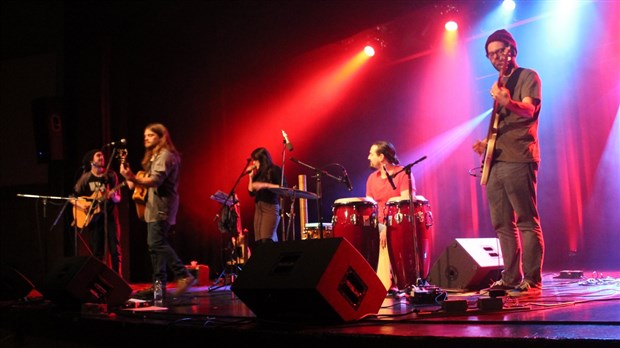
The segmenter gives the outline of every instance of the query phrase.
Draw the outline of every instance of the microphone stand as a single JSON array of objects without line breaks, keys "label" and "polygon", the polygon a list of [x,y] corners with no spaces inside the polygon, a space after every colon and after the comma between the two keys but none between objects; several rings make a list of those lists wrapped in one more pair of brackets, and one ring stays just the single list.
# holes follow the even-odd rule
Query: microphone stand
[{"label": "microphone stand", "polygon": [[409,216],[411,220],[412,230],[413,234],[414,250],[415,265],[416,279],[416,287],[422,286],[425,281],[421,279],[420,270],[419,249],[417,232],[417,228],[415,223],[414,208],[414,199],[411,174],[411,168],[416,164],[426,159],[428,156],[424,156],[414,162],[409,164],[405,166],[400,170],[392,175],[394,177],[400,173],[404,171],[408,177],[409,191]]},{"label": "microphone stand", "polygon": [[[108,181],[108,177],[109,169],[111,165],[112,161],[117,150],[116,145],[113,146],[112,152],[107,161],[107,164],[103,174],[105,191],[101,192],[106,196],[103,197],[103,215],[104,221],[103,225],[104,231],[104,251],[102,263],[107,264],[108,262],[109,247],[108,214],[108,201],[107,192],[110,188],[110,184]],[[111,185],[116,187],[116,182]]]},{"label": "microphone stand", "polygon": [[319,228],[319,234],[321,239],[325,238],[324,237],[324,230],[321,213],[322,189],[321,176],[324,175],[333,179],[339,182],[343,182],[341,177],[337,177],[321,169],[317,168],[298,160],[294,158],[291,158],[291,162],[292,161],[308,168],[315,172],[316,182],[317,207],[317,216]]},{"label": "microphone stand", "polygon": [[[47,212],[46,212],[48,200],[64,200],[65,202],[55,219],[52,225],[49,230],[51,232],[56,224],[57,224],[65,208],[71,199],[76,199],[72,197],[46,196],[18,193],[16,197],[31,198],[36,198],[38,204],[38,200],[41,200],[43,208],[43,218],[45,223],[47,219]],[[37,231],[37,237],[38,245],[41,261],[43,265],[43,273],[47,273],[47,263],[48,249],[46,246],[46,244],[41,241],[41,226],[39,223],[39,211],[37,205],[35,205],[35,210]],[[4,277],[4,273],[2,276]]]},{"label": "microphone stand", "polygon": [[[282,238],[282,241],[286,241],[287,239],[286,223],[285,218],[286,215],[284,211],[284,197],[280,195],[279,199],[280,205],[280,210],[281,222],[280,226]],[[286,160],[285,162],[287,146],[286,137],[284,140],[283,138],[282,158],[281,175],[279,187],[284,187],[285,175],[285,166]],[[293,233],[293,241],[294,239],[294,231]],[[289,219],[293,219],[290,216]],[[294,205],[294,198],[293,203]]]}]

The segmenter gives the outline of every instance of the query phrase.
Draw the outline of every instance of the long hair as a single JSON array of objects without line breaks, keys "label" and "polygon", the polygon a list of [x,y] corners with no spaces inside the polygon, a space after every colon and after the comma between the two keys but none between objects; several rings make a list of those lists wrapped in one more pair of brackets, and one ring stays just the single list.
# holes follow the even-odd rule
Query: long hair
[{"label": "long hair", "polygon": [[259,172],[263,172],[269,169],[273,163],[272,157],[267,149],[263,147],[259,147],[254,150],[251,154],[251,158],[254,160],[258,160],[260,164]]},{"label": "long hair", "polygon": [[378,141],[373,144],[373,145],[377,146],[377,154],[383,154],[386,159],[387,159],[390,164],[396,165],[400,164],[400,162],[396,154],[396,151],[394,145],[387,141]]},{"label": "long hair", "polygon": [[143,168],[146,169],[150,162],[151,158],[155,155],[159,154],[163,149],[167,149],[170,152],[174,154],[180,159],[179,154],[171,138],[168,130],[163,124],[159,123],[151,123],[146,126],[144,130],[149,130],[155,133],[159,136],[160,140],[158,144],[153,148],[146,150],[143,158],[141,163]]}]

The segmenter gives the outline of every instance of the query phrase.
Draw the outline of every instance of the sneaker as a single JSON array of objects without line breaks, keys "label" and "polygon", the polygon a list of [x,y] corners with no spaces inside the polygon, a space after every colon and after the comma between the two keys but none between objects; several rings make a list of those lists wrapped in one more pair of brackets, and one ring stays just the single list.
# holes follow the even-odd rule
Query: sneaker
[{"label": "sneaker", "polygon": [[535,285],[529,282],[530,281],[523,280],[518,286],[514,287],[513,291],[518,292],[539,292],[541,291],[541,287],[539,285]]},{"label": "sneaker", "polygon": [[177,284],[177,286],[174,295],[176,298],[186,292],[188,288],[192,286],[196,282],[196,278],[192,275],[190,273],[189,275],[183,278],[178,279]]},{"label": "sneaker", "polygon": [[507,284],[503,279],[501,279],[499,280],[494,282],[490,285],[489,289],[498,290],[512,290],[516,288],[514,287],[516,286]]}]

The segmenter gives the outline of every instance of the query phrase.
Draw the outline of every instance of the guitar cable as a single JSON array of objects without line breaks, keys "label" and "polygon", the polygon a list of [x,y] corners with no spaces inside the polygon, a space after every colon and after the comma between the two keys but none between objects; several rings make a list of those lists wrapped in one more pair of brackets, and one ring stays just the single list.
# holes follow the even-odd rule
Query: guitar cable
[{"label": "guitar cable", "polygon": [[478,177],[479,175],[475,173],[478,172],[483,168],[480,166],[476,167],[474,167],[468,170],[468,174],[473,177]]}]

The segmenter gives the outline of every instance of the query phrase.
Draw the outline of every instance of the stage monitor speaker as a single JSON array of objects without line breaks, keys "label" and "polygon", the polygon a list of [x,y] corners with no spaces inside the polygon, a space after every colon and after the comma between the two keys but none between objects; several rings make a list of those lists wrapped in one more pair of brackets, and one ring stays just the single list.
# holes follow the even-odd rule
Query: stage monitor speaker
[{"label": "stage monitor speaker", "polygon": [[477,290],[488,287],[492,279],[497,280],[501,277],[501,271],[503,268],[503,261],[497,238],[456,238],[451,245],[447,247],[443,253],[431,268],[428,281],[432,284],[445,289],[456,289]]},{"label": "stage monitor speaker", "polygon": [[106,304],[110,307],[120,306],[128,300],[132,292],[131,287],[117,274],[99,260],[91,256],[78,256],[66,258],[53,269],[47,276],[41,292],[49,300],[60,305],[78,307],[82,303],[93,303]]},{"label": "stage monitor speaker", "polygon": [[30,280],[14,268],[3,263],[0,263],[0,301],[15,300],[26,298],[30,292],[34,289],[34,286]]},{"label": "stage monitor speaker", "polygon": [[329,238],[323,239],[295,240],[262,245],[256,248],[231,288],[235,295],[254,312],[257,317],[273,320],[295,320],[311,322],[347,322],[361,319],[367,315],[378,313],[387,293],[385,288],[374,270],[359,252],[345,238]]}]

